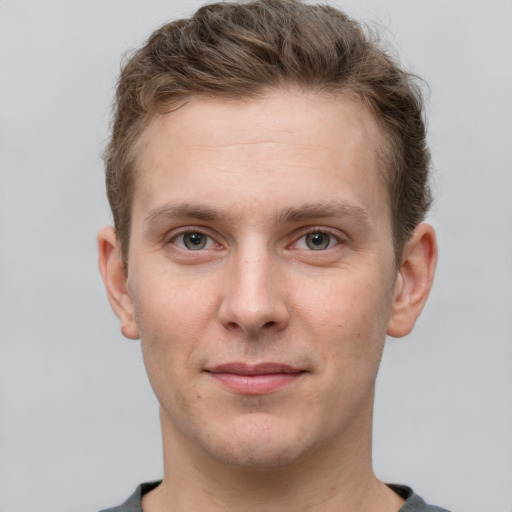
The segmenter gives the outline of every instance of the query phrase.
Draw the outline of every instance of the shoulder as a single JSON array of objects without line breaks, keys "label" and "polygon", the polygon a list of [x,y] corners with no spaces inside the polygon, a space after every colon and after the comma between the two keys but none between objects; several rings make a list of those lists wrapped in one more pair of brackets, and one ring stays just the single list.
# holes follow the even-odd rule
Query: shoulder
[{"label": "shoulder", "polygon": [[132,495],[122,504],[118,506],[111,508],[105,509],[99,512],[142,512],[142,498],[145,494],[149,492],[158,486],[162,482],[158,481],[156,482],[152,482],[144,483],[140,484]]},{"label": "shoulder", "polygon": [[404,504],[398,512],[449,512],[448,510],[435,506],[427,504],[421,497],[414,493],[410,487],[402,485],[392,484],[387,484],[391,489],[406,500]]}]

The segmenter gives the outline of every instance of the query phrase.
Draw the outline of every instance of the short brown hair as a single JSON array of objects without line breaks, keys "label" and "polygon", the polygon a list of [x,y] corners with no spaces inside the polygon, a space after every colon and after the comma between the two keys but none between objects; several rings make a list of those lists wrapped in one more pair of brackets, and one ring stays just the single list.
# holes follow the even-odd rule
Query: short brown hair
[{"label": "short brown hair", "polygon": [[111,139],[105,152],[107,194],[113,214],[116,231],[125,263],[129,246],[131,205],[136,175],[137,144],[144,129],[153,116],[171,111],[181,102],[195,95],[248,98],[257,97],[270,89],[293,85],[320,92],[350,92],[360,97],[373,113],[386,138],[385,159],[392,218],[395,251],[398,259],[402,248],[416,226],[423,220],[431,201],[428,183],[429,160],[423,116],[421,95],[414,76],[400,68],[391,56],[380,48],[377,38],[339,10],[325,5],[309,5],[297,0],[260,0],[247,3],[220,2],[202,7],[189,19],[183,19],[165,25],[152,34],[146,44],[132,55],[122,70],[117,87]]}]

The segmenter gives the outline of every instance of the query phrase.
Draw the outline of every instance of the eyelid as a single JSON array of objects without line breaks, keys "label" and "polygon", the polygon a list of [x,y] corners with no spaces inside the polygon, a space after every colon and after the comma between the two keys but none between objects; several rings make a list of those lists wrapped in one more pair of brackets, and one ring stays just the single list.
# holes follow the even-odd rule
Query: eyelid
[{"label": "eyelid", "polygon": [[[325,249],[316,251],[314,252],[322,252],[327,250],[332,249],[345,242],[347,236],[343,236],[339,231],[331,229],[324,227],[315,227],[313,226],[299,232],[299,236],[295,238],[295,241],[291,243],[289,247],[294,248],[298,243],[310,234],[314,234],[319,233],[328,235],[334,239],[336,243],[333,247],[329,247]],[[314,250],[306,247],[303,249],[312,251]]]},{"label": "eyelid", "polygon": [[[222,246],[214,237],[203,228],[199,227],[188,226],[174,230],[167,234],[164,240],[165,245],[173,245],[179,249],[183,251],[190,252],[198,252],[206,250],[211,248],[211,241],[216,248],[221,248]],[[204,236],[208,238],[210,242],[210,247],[205,247],[201,249],[194,251],[183,246],[177,245],[176,240],[180,237],[188,234],[199,234]]]},{"label": "eyelid", "polygon": [[[198,252],[212,247],[208,247],[194,251],[178,245],[174,242],[180,237],[190,233],[197,233],[208,237],[218,249],[223,248],[225,244],[218,242],[218,237],[211,234],[207,228],[196,226],[186,226],[174,229],[164,237],[164,245],[174,245],[180,249],[187,252]],[[308,234],[320,233],[328,235],[336,241],[335,247],[346,242],[347,240],[347,236],[338,230],[319,226],[311,226],[297,231],[293,240],[288,246],[288,248],[293,248],[301,240],[305,238]],[[334,247],[330,247],[327,249],[331,249]]]}]

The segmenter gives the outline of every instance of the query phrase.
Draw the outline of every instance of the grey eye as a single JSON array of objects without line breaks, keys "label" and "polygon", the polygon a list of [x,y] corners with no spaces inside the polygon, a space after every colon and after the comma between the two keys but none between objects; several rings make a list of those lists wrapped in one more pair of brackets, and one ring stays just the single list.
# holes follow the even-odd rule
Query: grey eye
[{"label": "grey eye", "polygon": [[330,244],[331,240],[331,236],[327,233],[318,232],[314,232],[306,235],[305,242],[308,248],[312,250],[322,250],[328,248]]},{"label": "grey eye", "polygon": [[191,233],[186,233],[182,235],[183,240],[183,244],[187,249],[192,250],[200,250],[206,247],[208,240],[208,236],[204,234],[197,232],[189,232]]}]

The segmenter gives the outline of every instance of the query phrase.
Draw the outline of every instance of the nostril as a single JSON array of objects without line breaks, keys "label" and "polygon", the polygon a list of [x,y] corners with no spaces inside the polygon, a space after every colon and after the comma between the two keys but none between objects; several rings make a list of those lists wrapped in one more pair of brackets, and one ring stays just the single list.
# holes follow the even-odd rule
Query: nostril
[{"label": "nostril", "polygon": [[226,328],[231,329],[235,329],[239,327],[237,323],[233,321],[226,323]]}]

